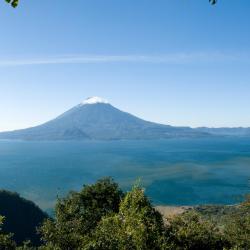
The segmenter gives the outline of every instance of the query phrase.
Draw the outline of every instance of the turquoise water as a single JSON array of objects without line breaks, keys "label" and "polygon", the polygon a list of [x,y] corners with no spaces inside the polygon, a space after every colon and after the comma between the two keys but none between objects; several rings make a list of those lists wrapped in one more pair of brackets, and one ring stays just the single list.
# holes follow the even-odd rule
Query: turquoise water
[{"label": "turquoise water", "polygon": [[113,176],[126,191],[139,177],[146,188],[146,192],[155,204],[190,205],[207,203],[230,204],[241,201],[244,194],[250,192],[250,139],[230,138],[218,138],[214,139],[178,139],[143,141],[77,142],[34,142],[12,141],[0,141],[0,188],[8,189],[19,192],[25,197],[34,201],[44,209],[51,209],[57,196],[61,197],[70,190],[79,190],[83,184],[91,183],[103,176]]}]

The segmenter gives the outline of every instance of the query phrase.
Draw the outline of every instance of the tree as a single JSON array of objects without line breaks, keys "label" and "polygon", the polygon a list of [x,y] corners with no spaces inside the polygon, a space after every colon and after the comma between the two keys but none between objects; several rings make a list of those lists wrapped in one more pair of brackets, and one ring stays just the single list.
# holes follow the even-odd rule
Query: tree
[{"label": "tree", "polygon": [[4,217],[0,216],[0,249],[3,250],[13,250],[17,247],[16,246],[13,240],[12,239],[12,235],[10,234],[4,234],[2,231],[2,226],[4,221]]},{"label": "tree", "polygon": [[52,245],[56,250],[57,246],[60,249],[77,249],[82,243],[85,236],[91,233],[103,216],[118,212],[120,202],[123,196],[122,192],[116,183],[110,178],[99,179],[94,185],[85,185],[80,192],[71,192],[66,198],[58,200],[55,210],[55,220],[47,220],[41,228],[42,238],[46,242],[47,246]]},{"label": "tree", "polygon": [[199,249],[208,250],[223,250],[227,243],[218,227],[213,223],[207,220],[202,219],[200,215],[197,212],[191,211],[168,219],[168,224],[166,227],[166,239],[169,249],[178,250],[201,250]]},{"label": "tree", "polygon": [[120,205],[119,213],[108,216],[103,218],[90,238],[86,238],[85,245],[83,249],[108,250],[145,250],[150,249],[154,250],[159,249],[164,249],[164,224],[161,216],[153,207],[141,188],[135,187],[124,198]]}]

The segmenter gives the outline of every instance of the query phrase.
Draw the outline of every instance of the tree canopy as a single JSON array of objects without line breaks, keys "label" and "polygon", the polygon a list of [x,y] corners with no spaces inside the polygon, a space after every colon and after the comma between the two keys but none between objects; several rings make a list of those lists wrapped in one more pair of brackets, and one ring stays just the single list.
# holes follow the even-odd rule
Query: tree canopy
[{"label": "tree canopy", "polygon": [[103,250],[101,249],[124,250],[130,249],[139,250],[145,250],[152,249],[150,250],[164,249],[164,226],[162,218],[159,212],[154,209],[148,199],[144,194],[144,190],[139,187],[134,187],[132,191],[128,192],[120,204],[119,211],[118,213],[103,217],[102,219],[91,235],[86,239],[85,248],[83,249],[89,249]]},{"label": "tree canopy", "polygon": [[46,243],[60,249],[77,249],[82,244],[84,237],[87,237],[95,228],[104,216],[119,212],[119,205],[123,196],[123,193],[115,182],[110,178],[104,178],[99,180],[94,185],[84,185],[82,190],[79,192],[70,192],[66,198],[60,199],[58,201],[55,210],[55,220],[47,220],[41,228],[41,232],[43,236],[43,239]]},{"label": "tree canopy", "polygon": [[163,250],[167,249],[172,250],[201,250],[199,249],[209,250],[250,249],[250,227],[249,223],[250,219],[250,208],[248,200],[241,205],[235,206],[234,213],[228,214],[226,222],[223,226],[193,209],[182,214],[167,218],[165,225],[161,215],[153,206],[141,187],[137,185],[130,191],[124,194],[120,190],[118,185],[110,178],[105,178],[92,185],[86,186],[79,192],[71,192],[65,199],[59,199],[56,208],[56,215],[54,220],[47,220],[43,225],[40,231],[45,244],[43,249],[74,250],[82,249],[87,250]]},{"label": "tree canopy", "polygon": [[[134,186],[130,192],[123,193],[117,184],[110,178],[104,178],[91,185],[84,185],[82,189],[78,192],[71,192],[64,198],[58,199],[55,209],[55,218],[45,220],[39,230],[40,236],[42,240],[39,246],[35,246],[32,242],[26,242],[23,244],[16,244],[13,234],[2,230],[4,224],[9,220],[21,221],[25,211],[17,209],[16,203],[11,203],[11,207],[18,213],[5,218],[0,216],[0,250],[113,250],[198,250],[202,249],[207,250],[225,250],[250,249],[250,200],[248,199],[241,204],[230,206],[222,206],[223,213],[218,212],[218,206],[205,206],[199,209],[193,208],[188,210],[181,214],[168,217],[163,217],[151,203],[149,199],[145,194],[144,189],[138,185]],[[26,231],[24,221],[19,225],[21,230]],[[0,201],[0,209],[4,203]],[[217,216],[225,218],[221,220]]]}]

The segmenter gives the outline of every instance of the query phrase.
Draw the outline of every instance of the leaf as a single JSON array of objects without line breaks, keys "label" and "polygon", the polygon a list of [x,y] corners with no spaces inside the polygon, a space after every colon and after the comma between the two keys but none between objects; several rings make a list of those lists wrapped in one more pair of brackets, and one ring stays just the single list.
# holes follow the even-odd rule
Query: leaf
[{"label": "leaf", "polygon": [[14,8],[18,6],[18,4],[19,0],[5,0],[7,3],[12,4],[10,5]]}]

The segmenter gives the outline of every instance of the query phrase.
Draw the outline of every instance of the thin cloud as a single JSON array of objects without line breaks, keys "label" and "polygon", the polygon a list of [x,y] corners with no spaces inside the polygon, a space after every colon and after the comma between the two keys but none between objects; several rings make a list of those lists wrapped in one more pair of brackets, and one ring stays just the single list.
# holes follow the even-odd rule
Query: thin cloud
[{"label": "thin cloud", "polygon": [[154,55],[61,55],[57,56],[37,57],[28,58],[10,59],[0,59],[0,67],[16,66],[35,65],[63,64],[77,64],[118,63],[148,63],[171,64],[179,64],[202,63],[225,62],[244,61],[248,59],[247,55],[235,54],[213,53],[175,53],[177,54]]}]

